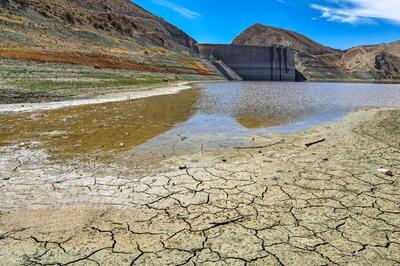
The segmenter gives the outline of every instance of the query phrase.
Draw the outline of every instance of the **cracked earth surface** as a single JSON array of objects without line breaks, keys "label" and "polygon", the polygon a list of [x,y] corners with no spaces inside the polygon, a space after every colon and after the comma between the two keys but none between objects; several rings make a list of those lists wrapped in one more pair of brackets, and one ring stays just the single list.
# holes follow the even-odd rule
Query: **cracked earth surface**
[{"label": "cracked earth surface", "polygon": [[[268,147],[217,151],[205,151],[188,155],[178,155],[156,163],[139,161],[128,154],[118,155],[109,161],[97,161],[92,158],[62,164],[48,160],[44,152],[31,150],[35,143],[1,148],[0,167],[0,265],[245,265],[366,265],[371,264],[400,265],[400,130],[400,110],[366,110],[351,114],[341,121],[321,126],[310,131],[275,137],[262,145],[277,144]],[[307,148],[304,144],[327,139]],[[390,170],[391,174],[376,170],[382,168]]]}]

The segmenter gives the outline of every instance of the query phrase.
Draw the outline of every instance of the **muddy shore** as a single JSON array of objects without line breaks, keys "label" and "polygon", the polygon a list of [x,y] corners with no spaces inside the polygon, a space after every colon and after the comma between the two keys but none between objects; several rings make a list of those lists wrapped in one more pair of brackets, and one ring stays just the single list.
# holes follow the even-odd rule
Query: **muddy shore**
[{"label": "muddy shore", "polygon": [[196,264],[213,265],[317,265],[346,264],[359,265],[372,264],[395,265],[400,263],[400,195],[399,191],[400,155],[400,109],[370,109],[353,113],[338,122],[329,123],[308,131],[276,136],[269,140],[260,139],[256,147],[215,151],[200,151],[187,155],[177,155],[155,162],[128,152],[110,154],[108,160],[99,160],[95,154],[62,162],[49,160],[45,151],[34,149],[35,142],[0,148],[0,245],[0,265],[38,264],[73,265],[192,265]]}]

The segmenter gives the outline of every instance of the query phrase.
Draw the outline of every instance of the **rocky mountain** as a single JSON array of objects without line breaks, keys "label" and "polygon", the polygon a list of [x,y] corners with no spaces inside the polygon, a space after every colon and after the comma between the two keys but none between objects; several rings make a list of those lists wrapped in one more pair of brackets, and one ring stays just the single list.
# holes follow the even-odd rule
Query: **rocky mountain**
[{"label": "rocky mountain", "polygon": [[332,48],[324,46],[316,42],[301,34],[291,31],[269,26],[266,26],[258,23],[254,25],[247,29],[234,39],[233,44],[241,44],[264,45],[275,45],[277,44],[285,46],[292,47],[294,51],[305,53],[316,54],[316,55],[328,53],[334,53],[339,51]]},{"label": "rocky mountain", "polygon": [[376,45],[360,46],[349,49],[344,52],[342,56],[342,62],[345,70],[351,73],[360,79],[391,80],[400,80],[400,42],[392,42],[394,43]]},{"label": "rocky mountain", "polygon": [[232,44],[261,45],[281,45],[289,47],[296,53],[296,69],[308,80],[369,80],[392,81],[400,80],[400,42],[370,46],[364,46],[356,47],[343,51],[321,45],[305,36],[295,32],[259,24],[255,24],[241,33],[238,37],[233,40]]},{"label": "rocky mountain", "polygon": [[210,74],[210,70],[199,60],[191,55],[196,55],[195,40],[173,25],[150,13],[128,0],[0,0],[0,57],[85,64],[101,67],[123,68],[139,70]]}]

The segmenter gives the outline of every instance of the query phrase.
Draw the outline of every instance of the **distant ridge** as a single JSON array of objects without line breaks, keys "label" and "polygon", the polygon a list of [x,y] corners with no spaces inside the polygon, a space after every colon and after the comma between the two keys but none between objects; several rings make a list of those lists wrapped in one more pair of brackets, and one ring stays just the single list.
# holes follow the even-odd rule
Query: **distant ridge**
[{"label": "distant ridge", "polygon": [[339,51],[339,50],[324,46],[299,33],[292,31],[264,25],[257,23],[244,31],[237,37],[233,40],[233,44],[241,44],[264,45],[271,45],[278,44],[290,47],[299,52],[307,52],[313,54],[329,53],[334,53]]}]

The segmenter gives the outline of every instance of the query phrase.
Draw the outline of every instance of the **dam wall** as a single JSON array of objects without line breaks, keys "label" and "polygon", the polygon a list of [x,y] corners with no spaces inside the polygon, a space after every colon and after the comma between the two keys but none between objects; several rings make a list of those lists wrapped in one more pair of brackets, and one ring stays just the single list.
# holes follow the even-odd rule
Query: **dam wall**
[{"label": "dam wall", "polygon": [[285,81],[295,81],[296,74],[294,56],[293,52],[289,49],[285,47],[271,46],[229,45],[200,44],[197,46],[201,55],[211,61],[220,60],[234,71],[245,80]]}]

